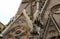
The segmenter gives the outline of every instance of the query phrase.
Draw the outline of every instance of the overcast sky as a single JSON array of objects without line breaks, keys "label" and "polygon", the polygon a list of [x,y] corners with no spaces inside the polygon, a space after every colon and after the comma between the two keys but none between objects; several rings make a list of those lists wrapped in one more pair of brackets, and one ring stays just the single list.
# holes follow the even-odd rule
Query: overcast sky
[{"label": "overcast sky", "polygon": [[16,14],[19,7],[21,3],[21,0],[0,0],[0,22],[4,23],[2,24],[7,24],[9,22],[10,18],[11,18]]}]

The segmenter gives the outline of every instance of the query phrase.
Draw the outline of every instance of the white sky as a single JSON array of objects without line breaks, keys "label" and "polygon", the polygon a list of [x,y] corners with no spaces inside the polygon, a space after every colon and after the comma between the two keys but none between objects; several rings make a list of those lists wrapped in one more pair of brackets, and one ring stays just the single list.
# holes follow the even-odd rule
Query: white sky
[{"label": "white sky", "polygon": [[9,22],[10,18],[11,18],[16,14],[18,9],[20,5],[22,0],[0,0],[0,22],[4,23],[2,24],[7,24]]}]

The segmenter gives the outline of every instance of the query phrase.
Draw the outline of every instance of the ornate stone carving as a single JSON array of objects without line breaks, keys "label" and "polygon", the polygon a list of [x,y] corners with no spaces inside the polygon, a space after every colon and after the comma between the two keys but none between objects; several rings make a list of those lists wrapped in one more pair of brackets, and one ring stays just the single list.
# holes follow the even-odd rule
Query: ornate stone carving
[{"label": "ornate stone carving", "polygon": [[51,8],[51,12],[57,14],[59,14],[60,12],[60,4],[58,4],[56,5]]},{"label": "ornate stone carving", "polygon": [[[18,25],[14,27],[13,27],[9,33],[5,36],[5,39],[21,39],[21,37],[25,37],[25,36],[28,37],[30,34],[29,29],[30,28],[24,25]],[[25,39],[26,39],[26,38],[25,38]]]},{"label": "ornate stone carving", "polygon": [[[22,0],[21,6],[19,8],[17,14],[11,19],[6,28],[4,29],[4,26],[2,24],[0,24],[1,35],[0,35],[0,38],[2,37],[2,39],[58,39],[59,38],[60,39],[59,37],[59,34],[60,34],[60,22],[59,21],[60,20],[60,15],[59,14],[60,14],[60,1],[59,0]],[[57,18],[58,17],[58,18]],[[3,29],[4,29],[4,30]]]}]

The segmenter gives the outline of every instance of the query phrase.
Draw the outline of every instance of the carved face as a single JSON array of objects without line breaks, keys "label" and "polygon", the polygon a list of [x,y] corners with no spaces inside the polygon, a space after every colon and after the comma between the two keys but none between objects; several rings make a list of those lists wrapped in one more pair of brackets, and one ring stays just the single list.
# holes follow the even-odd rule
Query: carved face
[{"label": "carved face", "polygon": [[56,14],[60,13],[60,4],[59,4],[57,5],[56,5],[51,8],[51,12]]}]

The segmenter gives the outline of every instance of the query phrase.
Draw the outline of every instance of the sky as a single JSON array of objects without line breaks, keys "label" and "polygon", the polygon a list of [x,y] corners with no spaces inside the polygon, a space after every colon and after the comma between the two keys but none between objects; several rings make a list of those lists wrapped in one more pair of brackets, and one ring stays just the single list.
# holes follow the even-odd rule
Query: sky
[{"label": "sky", "polygon": [[23,0],[0,0],[0,22],[1,22],[5,25],[9,22],[10,18],[12,18],[17,12],[20,5],[22,1]]}]

